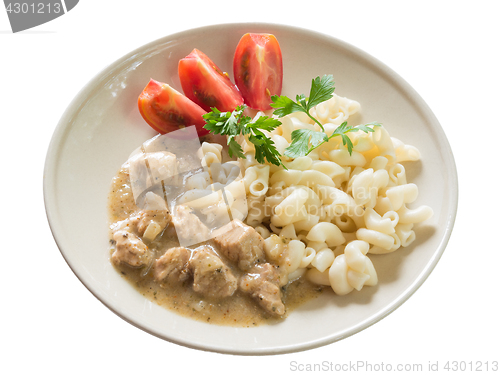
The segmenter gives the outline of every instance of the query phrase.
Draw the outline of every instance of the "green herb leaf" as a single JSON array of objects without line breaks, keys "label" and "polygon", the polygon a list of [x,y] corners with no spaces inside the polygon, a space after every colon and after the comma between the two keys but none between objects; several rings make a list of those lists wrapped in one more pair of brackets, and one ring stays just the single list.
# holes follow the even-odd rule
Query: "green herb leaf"
[{"label": "green herb leaf", "polygon": [[255,145],[255,156],[256,160],[260,163],[264,163],[265,159],[272,164],[277,165],[282,165],[279,152],[276,148],[272,139],[268,138],[265,134],[258,130],[254,129],[254,135],[250,135],[249,141]]},{"label": "green herb leaf", "polygon": [[246,106],[238,106],[233,112],[221,112],[213,107],[211,112],[203,115],[206,123],[204,128],[215,134],[227,135],[228,153],[232,158],[235,155],[241,158],[245,158],[243,150],[235,138],[238,135],[249,135],[248,140],[255,145],[255,155],[256,159],[259,163],[263,163],[267,160],[270,163],[277,165],[282,165],[279,152],[276,148],[274,142],[269,138],[260,130],[271,131],[277,128],[281,123],[279,120],[265,116],[261,116],[253,122],[251,118],[243,114]]},{"label": "green herb leaf", "polygon": [[347,145],[347,148],[350,155],[352,154],[353,145],[352,142],[348,136],[344,134],[341,134],[342,139],[344,147],[345,146]]},{"label": "green herb leaf", "polygon": [[374,132],[374,129],[368,126],[381,126],[381,124],[377,122],[372,122],[370,123],[356,126],[355,129],[358,129],[363,131],[367,133],[370,132]]},{"label": "green herb leaf", "polygon": [[275,109],[273,114],[282,117],[295,112],[301,111],[305,113],[324,131],[323,125],[315,118],[310,113],[310,109],[311,109],[318,104],[333,97],[333,93],[335,89],[333,77],[332,75],[324,75],[321,79],[319,76],[312,80],[309,98],[306,98],[304,94],[296,95],[296,102],[285,96],[272,96],[271,99],[274,102],[269,105]]},{"label": "green herb leaf", "polygon": [[252,123],[248,123],[247,126],[253,129],[262,129],[270,132],[274,130],[282,124],[279,120],[273,118],[269,118],[266,116],[260,116],[256,121]]},{"label": "green herb leaf", "polygon": [[[223,115],[220,111],[215,108],[212,108],[212,111],[203,115],[203,119],[204,118],[206,123],[203,127],[212,133],[216,134],[220,134],[222,130],[222,127],[227,119],[225,118],[225,114]],[[221,119],[224,118],[224,120]]]},{"label": "green herb leaf", "polygon": [[333,97],[333,93],[335,89],[334,85],[335,83],[332,75],[324,75],[322,78],[318,77],[312,80],[311,89],[306,109],[308,111],[315,106]]},{"label": "green herb leaf", "polygon": [[297,104],[298,104],[304,109],[302,110],[308,111],[307,100],[304,94],[299,94],[301,95],[296,95],[296,100]]},{"label": "green herb leaf", "polygon": [[[315,149],[336,136],[340,136],[344,145],[352,155],[354,145],[347,134],[351,132],[364,131],[365,133],[373,132],[373,126],[382,126],[378,121],[354,127],[350,126],[345,122],[338,126],[330,136],[326,134],[322,124],[310,114],[310,110],[317,105],[333,97],[335,83],[332,75],[313,78],[308,99],[304,94],[296,95],[296,102],[286,96],[272,96],[271,107],[275,109],[273,114],[281,118],[295,112],[305,112],[323,131],[318,131],[307,129],[295,129],[291,135],[291,143],[285,150],[284,155],[291,158],[295,158],[307,155]],[[221,112],[215,108],[203,116],[206,122],[204,127],[212,133],[228,136],[229,155],[245,158],[242,148],[235,139],[238,134],[248,136],[248,141],[255,145],[255,158],[260,163],[268,162],[276,165],[285,167],[280,158],[281,156],[272,140],[261,131],[272,131],[282,124],[279,120],[265,116],[260,117],[253,122],[249,116],[242,115],[247,106],[243,105],[230,112]]]},{"label": "green herb leaf", "polygon": [[305,112],[305,108],[295,102],[291,99],[285,96],[277,96],[275,95],[270,98],[274,102],[269,105],[275,109],[273,113],[279,117],[283,117],[289,114],[300,111]]},{"label": "green herb leaf", "polygon": [[228,153],[230,157],[234,157],[232,156],[235,155],[240,158],[245,158],[245,156],[243,152],[243,150],[238,142],[234,139],[235,135],[231,135],[229,136],[228,137]]},{"label": "green herb leaf", "polygon": [[285,149],[284,155],[289,157],[294,158],[307,155],[310,149],[309,144],[314,148],[320,144],[328,141],[327,133],[319,132],[314,130],[306,129],[297,129],[292,132],[291,137],[292,142],[291,142],[290,146]]},{"label": "green herb leaf", "polygon": [[360,130],[366,133],[375,131],[369,126],[381,126],[381,123],[373,122],[368,124],[355,126],[357,127],[348,126],[347,121],[340,124],[329,137],[324,132],[305,129],[299,129],[292,132],[291,142],[290,146],[285,149],[285,156],[296,158],[301,156],[305,156],[321,145],[327,142],[332,138],[336,136],[341,136],[343,145],[347,147],[349,154],[352,154],[353,148],[354,147],[350,138],[346,135],[351,132],[356,132]]},{"label": "green herb leaf", "polygon": [[223,125],[222,131],[221,134],[226,134],[235,135],[239,134],[239,130],[240,126],[239,124],[242,120],[242,115],[244,108],[239,107],[235,110],[237,111],[230,112],[226,112],[226,116],[227,120]]},{"label": "green herb leaf", "polygon": [[[352,131],[353,128],[348,126],[347,123],[348,122],[344,122],[336,128],[332,134],[332,136],[337,135],[341,135],[347,132]],[[358,130],[353,130],[356,131]]]}]

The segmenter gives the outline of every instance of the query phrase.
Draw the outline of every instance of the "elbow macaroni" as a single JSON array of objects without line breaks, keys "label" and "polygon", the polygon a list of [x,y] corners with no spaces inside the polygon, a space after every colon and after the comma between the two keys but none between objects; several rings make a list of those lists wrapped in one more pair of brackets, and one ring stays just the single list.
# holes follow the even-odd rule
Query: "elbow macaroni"
[{"label": "elbow macaroni", "polygon": [[[411,245],[416,239],[415,225],[430,218],[434,212],[427,206],[410,207],[418,199],[418,186],[407,182],[406,170],[402,163],[420,160],[418,149],[390,136],[385,127],[376,125],[373,132],[366,133],[361,131],[347,134],[353,144],[353,151],[350,155],[340,137],[334,137],[305,156],[293,159],[282,157],[284,167],[257,163],[254,156],[255,146],[242,135],[236,138],[247,157],[231,164],[241,167],[243,174],[238,174],[222,163],[222,145],[204,143],[199,151],[203,158],[203,164],[212,170],[192,176],[187,180],[191,201],[197,204],[208,202],[215,206],[216,196],[207,192],[211,188],[216,191],[217,183],[238,182],[244,187],[248,209],[242,220],[254,227],[264,240],[264,249],[267,259],[280,265],[283,273],[280,277],[281,285],[303,275],[314,283],[331,287],[336,294],[343,295],[367,286],[375,286],[379,280],[371,258],[372,254],[386,254]],[[321,122],[327,134],[331,135],[337,127],[360,109],[359,102],[334,95],[331,99],[318,105],[310,113]],[[265,132],[273,141],[281,155],[290,144],[292,132],[297,129],[321,130],[305,113],[296,112],[280,119],[281,125],[271,132]],[[236,213],[243,198],[229,188],[228,195]]]}]

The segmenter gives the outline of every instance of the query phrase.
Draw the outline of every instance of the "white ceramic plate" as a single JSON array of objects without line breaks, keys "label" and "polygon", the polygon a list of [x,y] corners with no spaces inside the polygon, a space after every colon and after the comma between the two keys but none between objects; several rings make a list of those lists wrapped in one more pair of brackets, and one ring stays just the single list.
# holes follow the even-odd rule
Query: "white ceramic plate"
[{"label": "white ceramic plate", "polygon": [[[358,332],[381,319],[398,307],[421,285],[435,266],[443,252],[450,236],[456,214],[458,193],[456,170],[451,150],[441,127],[429,108],[415,91],[393,71],[369,55],[332,37],[293,27],[250,23],[205,27],[168,36],[135,50],[103,70],[78,94],[60,120],[49,148],[45,167],[44,194],[48,218],[55,239],[65,259],[76,275],[95,296],[119,316],[134,325],[156,336],[185,346],[219,352],[242,354],[271,354],[298,351],[331,343]],[[379,276],[379,285],[341,297],[328,293],[293,312],[282,324],[249,328],[240,328],[212,325],[184,318],[145,299],[118,274],[109,262],[107,218],[107,196],[112,178],[133,149],[156,133],[142,120],[137,108],[137,97],[151,78],[168,83],[180,90],[177,68],[178,60],[198,47],[209,56],[225,71],[231,74],[233,53],[240,37],[247,32],[265,32],[275,34],[282,48],[284,64],[283,94],[293,97],[297,94],[308,92],[312,78],[325,74],[333,74],[336,82],[336,93],[361,102],[360,123],[381,121],[392,135],[419,148],[424,157],[407,169],[409,180],[418,184],[420,194],[416,204],[426,204],[432,207],[435,214],[429,222],[416,228],[417,241],[411,246],[388,255],[371,257]]]}]

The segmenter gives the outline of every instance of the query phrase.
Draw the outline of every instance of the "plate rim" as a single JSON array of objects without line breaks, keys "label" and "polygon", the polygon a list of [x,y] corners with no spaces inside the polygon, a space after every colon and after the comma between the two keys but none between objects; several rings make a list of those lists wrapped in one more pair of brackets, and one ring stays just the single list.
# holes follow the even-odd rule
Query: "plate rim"
[{"label": "plate rim", "polygon": [[[226,354],[247,355],[269,355],[289,353],[309,350],[341,340],[362,331],[381,320],[397,309],[416,292],[429,276],[442,256],[451,237],[458,209],[459,186],[456,164],[450,144],[440,123],[428,105],[412,86],[397,73],[383,62],[361,49],[333,36],[320,32],[285,24],[256,22],[214,24],[185,30],[158,38],[137,48],[101,69],[90,81],[79,90],[64,111],[52,135],[47,151],[43,173],[43,197],[47,220],[58,249],[71,270],[84,286],[105,306],[128,323],[154,336],[176,344],[195,349]],[[53,187],[56,176],[57,146],[71,126],[71,118],[76,117],[87,101],[91,92],[104,78],[108,76],[122,64],[141,51],[179,37],[184,38],[203,32],[208,32],[219,29],[231,29],[242,27],[258,29],[271,29],[297,33],[326,41],[330,44],[334,44],[363,60],[363,62],[383,74],[384,79],[390,79],[391,84],[408,94],[418,109],[424,111],[423,116],[432,123],[431,129],[437,134],[446,156],[448,165],[452,168],[448,172],[448,180],[454,188],[449,191],[447,199],[450,206],[446,228],[439,244],[426,266],[414,281],[394,300],[382,310],[348,329],[341,335],[337,332],[312,341],[269,349],[269,348],[238,349],[214,345],[210,347],[173,337],[167,337],[127,318],[126,314],[100,296],[99,292],[83,277],[77,264],[72,261],[63,247],[60,235],[58,219],[55,211],[56,199]]]}]

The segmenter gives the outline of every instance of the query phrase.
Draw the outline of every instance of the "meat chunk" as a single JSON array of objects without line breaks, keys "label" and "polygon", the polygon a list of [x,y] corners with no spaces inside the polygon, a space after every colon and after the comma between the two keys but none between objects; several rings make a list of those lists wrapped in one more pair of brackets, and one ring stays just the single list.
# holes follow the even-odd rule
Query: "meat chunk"
[{"label": "meat chunk", "polygon": [[116,243],[116,248],[112,255],[112,261],[116,264],[122,264],[124,263],[132,267],[141,267],[149,264],[151,260],[151,252],[138,236],[125,230],[118,230],[113,235],[113,239]]},{"label": "meat chunk", "polygon": [[210,231],[206,225],[202,223],[198,216],[195,215],[189,207],[182,205],[175,207],[175,213],[173,216],[172,220],[180,243],[187,246],[207,241],[209,238]]},{"label": "meat chunk", "polygon": [[189,267],[189,262],[191,254],[190,250],[183,247],[175,247],[169,249],[167,252],[155,261],[154,270],[154,276],[156,281],[159,282],[175,283],[179,282],[181,283],[186,281],[190,278],[191,274]]},{"label": "meat chunk", "polygon": [[260,234],[254,228],[247,225],[238,220],[234,220],[219,229],[215,234],[214,241],[222,254],[232,261],[238,264],[239,268],[245,271],[249,270],[255,263],[264,262],[265,258],[263,247],[264,241]]},{"label": "meat chunk", "polygon": [[111,228],[114,232],[122,230],[126,230],[134,233],[146,241],[152,241],[167,227],[171,220],[171,216],[168,210],[142,210],[121,221],[117,221],[111,225]]},{"label": "meat chunk", "polygon": [[136,224],[138,234],[144,237],[144,239],[151,241],[155,239],[158,234],[169,224],[171,220],[171,216],[167,210],[141,210],[134,218],[134,224]]},{"label": "meat chunk", "polygon": [[210,248],[204,246],[195,250],[190,262],[190,267],[193,273],[193,290],[208,297],[217,297],[221,298],[231,296],[237,288],[237,280],[228,267],[223,262],[218,255],[213,252]]},{"label": "meat chunk", "polygon": [[261,264],[258,264],[251,268],[249,272],[243,277],[241,279],[239,284],[240,290],[250,294],[256,300],[263,309],[272,314],[277,315],[283,315],[285,312],[285,307],[281,299],[281,291],[279,285],[279,274],[275,267],[269,263],[265,263]]}]

